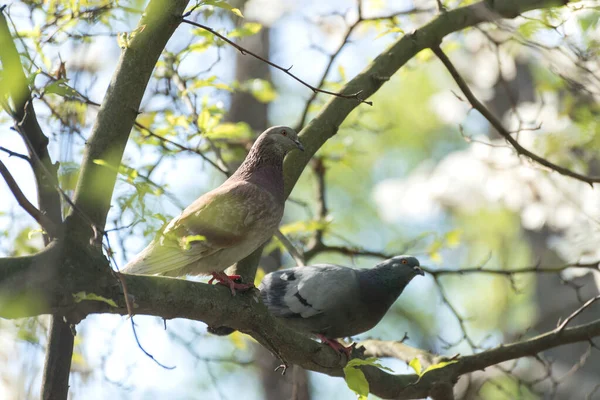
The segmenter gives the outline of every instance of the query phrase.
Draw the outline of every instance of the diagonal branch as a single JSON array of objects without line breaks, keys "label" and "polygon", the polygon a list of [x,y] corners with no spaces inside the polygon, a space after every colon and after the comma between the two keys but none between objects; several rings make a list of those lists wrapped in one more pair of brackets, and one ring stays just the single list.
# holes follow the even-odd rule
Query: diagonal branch
[{"label": "diagonal branch", "polygon": [[[362,98],[366,99],[373,95],[395,73],[418,53],[423,50],[437,45],[447,35],[484,22],[490,22],[505,18],[514,18],[525,12],[535,9],[549,8],[569,3],[565,0],[497,0],[492,2],[486,0],[467,6],[455,9],[442,14],[414,32],[402,37],[381,54],[359,74],[344,86],[342,93],[355,93],[360,91]],[[292,153],[285,159],[285,194],[288,196],[305,167],[313,156],[328,139],[335,135],[339,127],[351,112],[357,107],[358,103],[346,101],[333,96],[316,117],[305,126],[299,134],[306,150],[302,154]]]},{"label": "diagonal branch", "polygon": [[[348,26],[340,44],[336,50],[329,55],[327,64],[316,87],[321,88],[325,83],[327,77],[332,69],[334,62],[348,43],[351,36],[357,28],[363,23],[376,21],[391,20],[400,16],[405,16],[431,12],[435,9],[425,8],[415,8],[408,10],[393,13],[385,16],[369,17],[364,17],[362,10],[362,0],[357,0],[357,6],[358,18],[354,23]],[[304,127],[310,110],[316,98],[318,91],[313,91],[313,92],[307,101],[302,112],[298,126],[300,128]]]},{"label": "diagonal branch", "polygon": [[17,183],[12,176],[10,172],[2,161],[0,161],[0,173],[3,177],[18,203],[30,216],[34,218],[47,233],[52,237],[56,237],[59,230],[50,218],[34,206],[26,197],[21,190]]},{"label": "diagonal branch", "polygon": [[465,81],[445,54],[438,45],[433,45],[431,49],[444,65],[455,81],[474,109],[480,112],[498,132],[503,137],[510,143],[518,154],[525,156],[545,167],[555,171],[562,175],[571,177],[589,184],[593,187],[593,183],[600,183],[600,176],[593,176],[581,174],[567,168],[555,164],[525,148],[505,129],[501,121],[477,99],[469,88]]},{"label": "diagonal branch", "polygon": [[594,297],[585,302],[581,307],[576,310],[570,315],[561,323],[559,324],[557,328],[557,332],[562,332],[571,321],[594,303],[599,300],[600,300],[600,295],[598,295]]},{"label": "diagonal branch", "polygon": [[363,103],[373,106],[372,102],[364,100],[362,93],[360,90],[350,94],[346,94],[335,92],[325,90],[311,85],[290,72],[292,66],[285,68],[278,65],[270,61],[251,51],[246,49],[209,27],[205,25],[183,18],[182,22],[192,25],[207,31],[218,37],[238,50],[243,54],[248,54],[283,72],[292,78],[313,91],[313,93],[322,93],[346,99],[354,99],[358,101],[358,103]]}]

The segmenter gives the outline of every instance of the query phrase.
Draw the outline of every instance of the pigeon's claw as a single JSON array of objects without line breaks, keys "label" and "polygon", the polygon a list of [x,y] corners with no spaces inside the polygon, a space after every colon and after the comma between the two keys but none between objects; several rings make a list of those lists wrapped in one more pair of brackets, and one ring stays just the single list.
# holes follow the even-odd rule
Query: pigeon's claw
[{"label": "pigeon's claw", "polygon": [[317,337],[325,344],[337,351],[346,355],[348,360],[350,360],[352,352],[354,348],[352,345],[347,347],[342,344],[336,340],[327,338],[326,336],[317,333]]},{"label": "pigeon's claw", "polygon": [[241,275],[228,275],[223,272],[213,272],[211,278],[208,283],[211,284],[216,280],[218,284],[221,284],[229,287],[233,296],[235,296],[237,291],[245,291],[254,288],[254,284],[250,283],[246,284],[236,282],[241,279]]}]

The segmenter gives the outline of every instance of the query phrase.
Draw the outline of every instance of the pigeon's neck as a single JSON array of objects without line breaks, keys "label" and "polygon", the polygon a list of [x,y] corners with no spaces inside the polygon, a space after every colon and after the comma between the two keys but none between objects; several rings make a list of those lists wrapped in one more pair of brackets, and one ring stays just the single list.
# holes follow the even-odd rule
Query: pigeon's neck
[{"label": "pigeon's neck", "polygon": [[361,291],[361,298],[368,303],[377,303],[384,313],[395,301],[400,295],[411,279],[410,277],[399,275],[397,270],[387,266],[383,266],[365,270],[361,270],[359,276],[359,283]]},{"label": "pigeon's neck", "polygon": [[230,179],[238,179],[247,181],[255,184],[267,190],[271,193],[278,199],[283,200],[284,196],[283,177],[283,161],[285,156],[282,152],[276,151],[269,151],[260,143],[256,143],[248,154],[244,161]]}]

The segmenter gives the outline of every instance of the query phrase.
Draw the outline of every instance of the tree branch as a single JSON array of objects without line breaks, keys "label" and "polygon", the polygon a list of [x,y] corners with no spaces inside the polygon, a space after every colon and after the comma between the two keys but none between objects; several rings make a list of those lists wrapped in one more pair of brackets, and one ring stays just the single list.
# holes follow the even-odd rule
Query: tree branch
[{"label": "tree branch", "polygon": [[361,90],[350,94],[345,94],[343,92],[333,92],[318,88],[311,85],[290,72],[292,66],[285,68],[278,65],[268,60],[253,52],[242,47],[218,32],[207,26],[193,21],[182,18],[182,22],[192,25],[207,31],[218,37],[238,50],[243,54],[248,54],[283,72],[310,89],[315,93],[322,93],[345,99],[355,99],[359,104],[364,103],[372,106],[372,102],[364,100]]},{"label": "tree branch", "polygon": [[[485,22],[490,22],[505,18],[514,18],[522,13],[535,9],[548,8],[566,4],[566,0],[498,0],[493,2],[485,1],[452,10],[442,14],[415,32],[404,36],[382,53],[358,75],[347,83],[341,91],[343,93],[361,93],[361,97],[366,99],[373,95],[395,72],[422,50],[436,46],[448,34]],[[333,96],[320,112],[299,134],[306,151],[300,154],[292,153],[285,159],[286,196],[288,196],[305,167],[312,157],[328,139],[335,135],[340,125],[358,104]]]},{"label": "tree branch", "polygon": [[423,368],[424,369],[441,361],[444,357],[433,354],[424,350],[412,347],[407,345],[401,341],[386,341],[369,339],[369,340],[361,341],[358,345],[365,348],[365,356],[374,357],[388,357],[395,358],[408,363],[415,358],[419,359]]},{"label": "tree branch", "polygon": [[[340,44],[336,50],[329,55],[329,59],[326,66],[316,87],[319,88],[323,87],[330,72],[336,59],[347,44],[350,37],[357,27],[363,23],[376,21],[391,20],[399,16],[416,15],[414,14],[433,12],[435,9],[425,8],[420,9],[418,8],[397,12],[387,15],[367,18],[363,16],[362,9],[362,0],[357,0],[357,6],[358,18],[353,24],[349,25]],[[318,91],[313,91],[313,92],[307,101],[302,112],[298,126],[298,130],[304,127],[307,117],[312,105],[317,97]]]},{"label": "tree branch", "polygon": [[12,101],[12,109],[7,109],[14,121],[14,128],[21,136],[28,150],[30,163],[31,163],[37,186],[38,201],[40,212],[53,222],[57,227],[62,221],[60,197],[56,189],[58,166],[53,164],[47,149],[48,139],[39,125],[33,105],[31,94],[20,57],[11,35],[4,13],[0,11],[0,61],[3,68],[2,72],[7,77],[3,82],[4,88]]},{"label": "tree branch", "polygon": [[[123,275],[129,292],[134,296],[135,313],[156,316],[168,319],[179,318],[202,321],[212,326],[227,326],[250,335],[266,347],[275,350],[283,360],[301,367],[333,376],[342,376],[343,359],[332,349],[288,328],[271,316],[266,308],[257,298],[257,292],[241,293],[233,298],[226,288],[185,280],[151,276]],[[3,295],[0,301],[0,317],[17,318],[49,313],[65,315],[74,322],[92,313],[108,313],[127,314],[126,303],[120,287],[108,270],[106,261],[101,255],[88,251],[75,250],[74,246],[55,241],[47,250],[34,256],[0,259],[0,290]],[[438,384],[454,383],[459,376],[510,360],[533,355],[558,346],[589,340],[600,335],[600,319],[593,322],[569,328],[556,329],[536,337],[467,356],[452,358],[457,362],[440,369],[428,372],[419,379],[415,374],[393,375],[374,368],[364,368],[372,393],[384,398],[398,398],[407,399],[427,397]],[[405,360],[414,355],[434,363],[442,359],[423,351],[406,347],[400,343],[386,344],[380,341],[365,341],[367,354],[397,356]],[[82,291],[96,294],[115,301],[117,309],[99,301],[75,302],[73,294]],[[50,270],[48,263],[59,266],[62,276],[70,277],[75,270],[78,274],[58,282],[43,271]],[[21,306],[24,298],[44,299],[27,307]],[[79,267],[83,262],[91,267],[85,272]]]},{"label": "tree branch", "polygon": [[518,154],[529,158],[539,164],[561,174],[584,182],[590,184],[593,188],[593,183],[600,183],[600,176],[594,176],[584,175],[553,163],[523,147],[504,127],[501,121],[476,98],[462,77],[449,59],[437,44],[431,47],[431,49],[444,65],[455,81],[473,108],[480,112],[490,123],[496,130],[503,137],[510,143]]},{"label": "tree branch", "polygon": [[58,229],[52,221],[29,201],[23,193],[14,179],[2,161],[0,161],[0,173],[3,177],[18,203],[30,216],[34,218],[47,233],[52,237],[57,237]]}]

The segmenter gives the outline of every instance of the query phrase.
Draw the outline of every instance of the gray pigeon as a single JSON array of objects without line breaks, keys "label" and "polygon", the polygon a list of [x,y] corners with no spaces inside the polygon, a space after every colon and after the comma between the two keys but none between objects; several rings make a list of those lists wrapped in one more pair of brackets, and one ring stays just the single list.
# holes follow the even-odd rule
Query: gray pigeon
[{"label": "gray pigeon", "polygon": [[250,254],[271,237],[276,230],[283,215],[285,202],[283,174],[283,161],[286,154],[293,149],[304,150],[294,129],[283,126],[276,126],[268,129],[258,137],[244,161],[232,176],[217,188],[201,196],[183,211],[181,215],[171,221],[142,252],[126,265],[122,272],[136,274],[177,276],[212,274],[212,279],[229,286],[234,296],[236,290],[248,289],[254,285],[235,282],[240,276],[228,276],[222,271]]},{"label": "gray pigeon", "polygon": [[352,336],[366,331],[372,328],[378,323],[411,280],[417,275],[424,275],[418,260],[411,256],[397,256],[380,263],[371,269],[355,269],[329,264],[299,267],[273,272],[264,277],[259,287],[263,302],[271,313],[295,330],[314,335],[333,348],[350,355],[351,347],[345,347],[333,339]]}]

